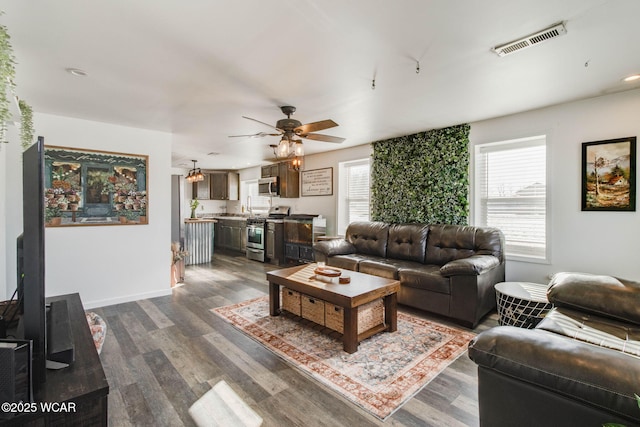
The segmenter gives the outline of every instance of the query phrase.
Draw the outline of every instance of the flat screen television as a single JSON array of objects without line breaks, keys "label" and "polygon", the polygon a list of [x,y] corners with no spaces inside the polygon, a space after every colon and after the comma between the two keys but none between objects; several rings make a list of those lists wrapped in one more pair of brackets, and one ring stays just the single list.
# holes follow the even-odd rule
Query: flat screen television
[{"label": "flat screen television", "polygon": [[23,295],[23,312],[22,321],[24,333],[24,339],[32,340],[33,352],[32,368],[34,389],[37,390],[46,378],[46,334],[45,276],[45,234],[44,201],[44,138],[39,136],[37,142],[23,152],[23,233],[18,239],[18,247],[22,247],[18,254],[18,268],[23,268],[18,273],[18,291]]}]

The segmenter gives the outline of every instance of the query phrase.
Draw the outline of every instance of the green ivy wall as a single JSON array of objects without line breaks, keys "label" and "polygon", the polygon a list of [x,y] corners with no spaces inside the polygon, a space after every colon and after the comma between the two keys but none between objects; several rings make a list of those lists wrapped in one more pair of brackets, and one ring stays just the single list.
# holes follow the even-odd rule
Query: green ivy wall
[{"label": "green ivy wall", "polygon": [[469,124],[461,125],[374,142],[373,146],[371,180],[371,206],[372,220],[394,223],[408,223],[412,222],[467,225],[469,204],[468,200],[469,140]]}]

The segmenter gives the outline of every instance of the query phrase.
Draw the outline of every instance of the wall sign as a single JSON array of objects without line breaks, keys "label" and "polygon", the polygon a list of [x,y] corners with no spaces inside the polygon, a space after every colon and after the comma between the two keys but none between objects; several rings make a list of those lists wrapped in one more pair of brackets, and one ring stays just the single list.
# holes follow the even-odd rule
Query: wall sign
[{"label": "wall sign", "polygon": [[302,183],[301,194],[303,196],[324,196],[333,194],[333,167],[306,171],[302,171],[301,178]]}]

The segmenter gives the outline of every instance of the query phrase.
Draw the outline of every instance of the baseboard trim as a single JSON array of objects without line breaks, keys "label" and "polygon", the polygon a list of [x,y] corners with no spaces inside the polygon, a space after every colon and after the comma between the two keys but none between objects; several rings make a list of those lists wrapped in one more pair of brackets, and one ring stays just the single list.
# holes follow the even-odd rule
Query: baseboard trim
[{"label": "baseboard trim", "polygon": [[84,309],[91,309],[103,307],[118,304],[136,301],[140,300],[171,295],[173,290],[170,288],[145,293],[128,295],[119,297],[93,301],[83,302]]}]

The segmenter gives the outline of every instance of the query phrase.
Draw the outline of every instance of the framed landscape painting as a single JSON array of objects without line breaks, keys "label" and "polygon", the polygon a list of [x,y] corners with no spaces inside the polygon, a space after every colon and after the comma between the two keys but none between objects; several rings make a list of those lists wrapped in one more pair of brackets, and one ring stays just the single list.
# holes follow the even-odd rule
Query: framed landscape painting
[{"label": "framed landscape painting", "polygon": [[623,138],[601,141],[587,142],[582,144],[582,211],[635,211],[636,193],[636,137]]}]

